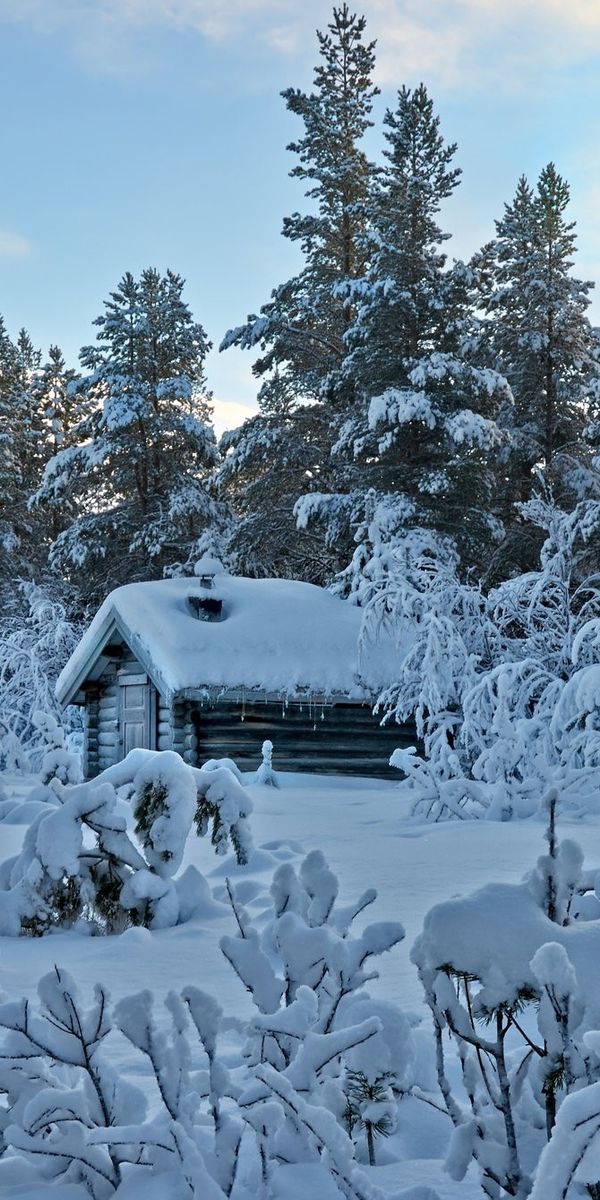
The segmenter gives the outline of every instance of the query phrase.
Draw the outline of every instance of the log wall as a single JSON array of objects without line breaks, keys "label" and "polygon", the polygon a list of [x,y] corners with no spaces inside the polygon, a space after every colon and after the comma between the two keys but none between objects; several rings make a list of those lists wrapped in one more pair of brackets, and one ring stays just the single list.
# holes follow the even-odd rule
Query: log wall
[{"label": "log wall", "polygon": [[193,717],[197,739],[196,760],[200,764],[210,758],[230,757],[244,770],[256,769],[260,765],[262,741],[270,739],[274,746],[273,765],[276,770],[400,778],[398,771],[388,765],[393,749],[416,744],[415,726],[410,724],[381,727],[369,705],[342,703],[333,705],[285,704],[272,702],[232,703],[222,701],[214,706],[193,704]]}]

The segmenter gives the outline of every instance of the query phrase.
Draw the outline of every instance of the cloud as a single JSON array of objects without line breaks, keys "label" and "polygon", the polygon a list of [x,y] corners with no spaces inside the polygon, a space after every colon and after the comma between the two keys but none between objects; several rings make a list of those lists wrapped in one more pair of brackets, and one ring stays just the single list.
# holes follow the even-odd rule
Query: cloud
[{"label": "cloud", "polygon": [[14,231],[0,229],[0,259],[20,259],[27,258],[31,254],[32,248],[31,244],[24,236]]},{"label": "cloud", "polygon": [[[420,77],[451,88],[471,83],[478,88],[491,80],[530,83],[533,74],[568,66],[600,51],[600,0],[469,0],[356,0],[356,9],[366,14],[370,36],[378,38],[378,79],[383,85]],[[134,57],[140,34],[167,30],[197,37],[215,45],[237,44],[262,53],[259,68],[264,78],[264,51],[277,58],[299,56],[311,63],[315,54],[314,30],[327,24],[330,8],[317,0],[215,0],[51,0],[0,0],[0,20],[27,24],[41,33],[62,33],[80,55],[101,70],[114,71]]]},{"label": "cloud", "polygon": [[236,401],[222,400],[215,398],[214,403],[213,421],[216,434],[218,438],[227,430],[231,430],[238,427],[258,410],[257,404],[244,404]]},{"label": "cloud", "polygon": [[364,7],[379,43],[378,79],[381,84],[394,84],[403,77],[424,78],[449,88],[490,85],[531,87],[533,78],[571,65],[600,51],[600,3],[596,0],[573,0],[568,5],[562,0],[422,0],[366,0]]}]

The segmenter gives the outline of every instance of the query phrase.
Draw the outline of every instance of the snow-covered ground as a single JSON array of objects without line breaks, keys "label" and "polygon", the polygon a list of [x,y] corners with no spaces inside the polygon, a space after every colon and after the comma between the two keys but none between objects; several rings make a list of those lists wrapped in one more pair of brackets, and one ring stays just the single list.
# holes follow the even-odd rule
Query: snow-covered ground
[{"label": "snow-covered ground", "polygon": [[[280,788],[250,786],[254,807],[252,827],[256,850],[248,866],[238,868],[232,855],[217,859],[208,839],[188,838],[182,870],[192,863],[206,876],[211,891],[201,915],[185,925],[155,932],[135,927],[118,936],[92,938],[66,931],[39,939],[0,938],[1,987],[8,998],[34,993],[38,978],[57,964],[71,972],[83,989],[99,980],[115,999],[147,987],[158,997],[190,983],[214,994],[228,1015],[243,1018],[250,1010],[249,999],[219,949],[220,937],[235,932],[231,907],[225,903],[225,877],[234,877],[242,899],[260,921],[273,871],[278,865],[318,846],[339,878],[341,903],[355,899],[366,887],[375,886],[380,893],[368,919],[400,920],[406,929],[405,942],[378,961],[380,979],[370,985],[370,991],[427,1020],[418,979],[408,953],[428,911],[436,902],[468,893],[490,881],[511,882],[520,880],[544,850],[542,818],[503,824],[490,821],[448,822],[436,825],[416,825],[408,816],[402,788],[392,782],[305,776],[281,776]],[[482,1194],[476,1181],[455,1184],[445,1178],[441,1169],[447,1119],[408,1100],[394,1148],[400,1144],[407,1163],[385,1165],[385,1149],[374,1173],[381,1188],[391,1196],[416,1184],[435,1186],[442,1200],[474,1200]],[[561,823],[561,834],[582,842],[588,867],[600,863],[600,818],[587,818],[585,823]],[[19,850],[26,825],[10,823],[11,814],[0,825],[0,858],[5,859]],[[4,1188],[0,1178],[0,1196],[18,1195],[14,1188]],[[291,1175],[285,1200],[296,1200]],[[14,780],[4,782],[10,794]],[[26,787],[17,784],[21,799]]]}]

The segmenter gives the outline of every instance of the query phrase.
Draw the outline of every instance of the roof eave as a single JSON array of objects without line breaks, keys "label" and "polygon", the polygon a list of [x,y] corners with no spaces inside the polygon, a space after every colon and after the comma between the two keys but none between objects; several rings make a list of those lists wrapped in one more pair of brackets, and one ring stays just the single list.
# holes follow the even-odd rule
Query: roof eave
[{"label": "roof eave", "polygon": [[144,647],[122,620],[116,610],[111,608],[99,629],[78,673],[59,687],[60,677],[56,687],[56,698],[62,706],[77,702],[75,698],[89,676],[104,648],[115,634],[119,635],[139,661],[157,689],[168,703],[172,701],[174,693],[157,674],[155,665],[148,662]]}]

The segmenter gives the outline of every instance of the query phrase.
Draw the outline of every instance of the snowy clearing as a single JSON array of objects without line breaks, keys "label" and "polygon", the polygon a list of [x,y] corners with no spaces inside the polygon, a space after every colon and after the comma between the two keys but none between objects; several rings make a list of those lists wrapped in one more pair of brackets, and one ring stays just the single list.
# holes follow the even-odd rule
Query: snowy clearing
[{"label": "snowy clearing", "polygon": [[[190,984],[214,995],[230,1019],[231,1038],[237,1040],[235,1017],[244,1021],[251,1013],[251,1001],[218,947],[222,937],[236,932],[225,890],[226,877],[235,881],[238,895],[260,928],[274,869],[288,861],[298,866],[303,853],[318,846],[340,879],[340,902],[346,904],[371,885],[379,891],[369,919],[402,922],[407,937],[376,964],[381,977],[369,985],[373,996],[392,1001],[424,1024],[419,1047],[434,1090],[428,1015],[409,951],[428,911],[438,901],[469,894],[490,881],[517,882],[532,868],[543,847],[543,818],[507,823],[473,821],[418,825],[406,815],[409,806],[401,786],[384,781],[280,775],[280,787],[248,786],[254,807],[252,827],[256,850],[247,866],[238,866],[232,853],[218,860],[208,840],[189,835],[180,872],[193,865],[205,875],[211,889],[200,915],[186,924],[160,931],[134,927],[119,935],[98,938],[62,931],[43,938],[0,938],[3,992],[11,1001],[23,995],[34,996],[39,978],[57,964],[72,974],[85,995],[99,981],[115,1001],[146,987],[159,999]],[[442,1172],[450,1121],[412,1098],[401,1103],[399,1128],[391,1140],[379,1143],[378,1164],[369,1175],[385,1196],[413,1199],[410,1188],[435,1188],[440,1200],[480,1200],[482,1193],[472,1167],[464,1182],[453,1182]],[[588,867],[600,862],[600,819],[588,817],[585,822],[561,822],[560,835],[583,842]],[[278,1176],[282,1200],[304,1197],[310,1179],[300,1167],[289,1167]],[[0,1195],[35,1200],[43,1194],[12,1178],[7,1159],[0,1171]],[[26,826],[10,823],[10,813],[0,829],[3,859],[19,851]],[[119,1064],[144,1082],[144,1073],[130,1048]],[[428,1192],[415,1190],[414,1200],[424,1200]],[[25,789],[21,780],[15,790],[21,800]],[[83,1193],[73,1188],[73,1200],[81,1200]]]}]

